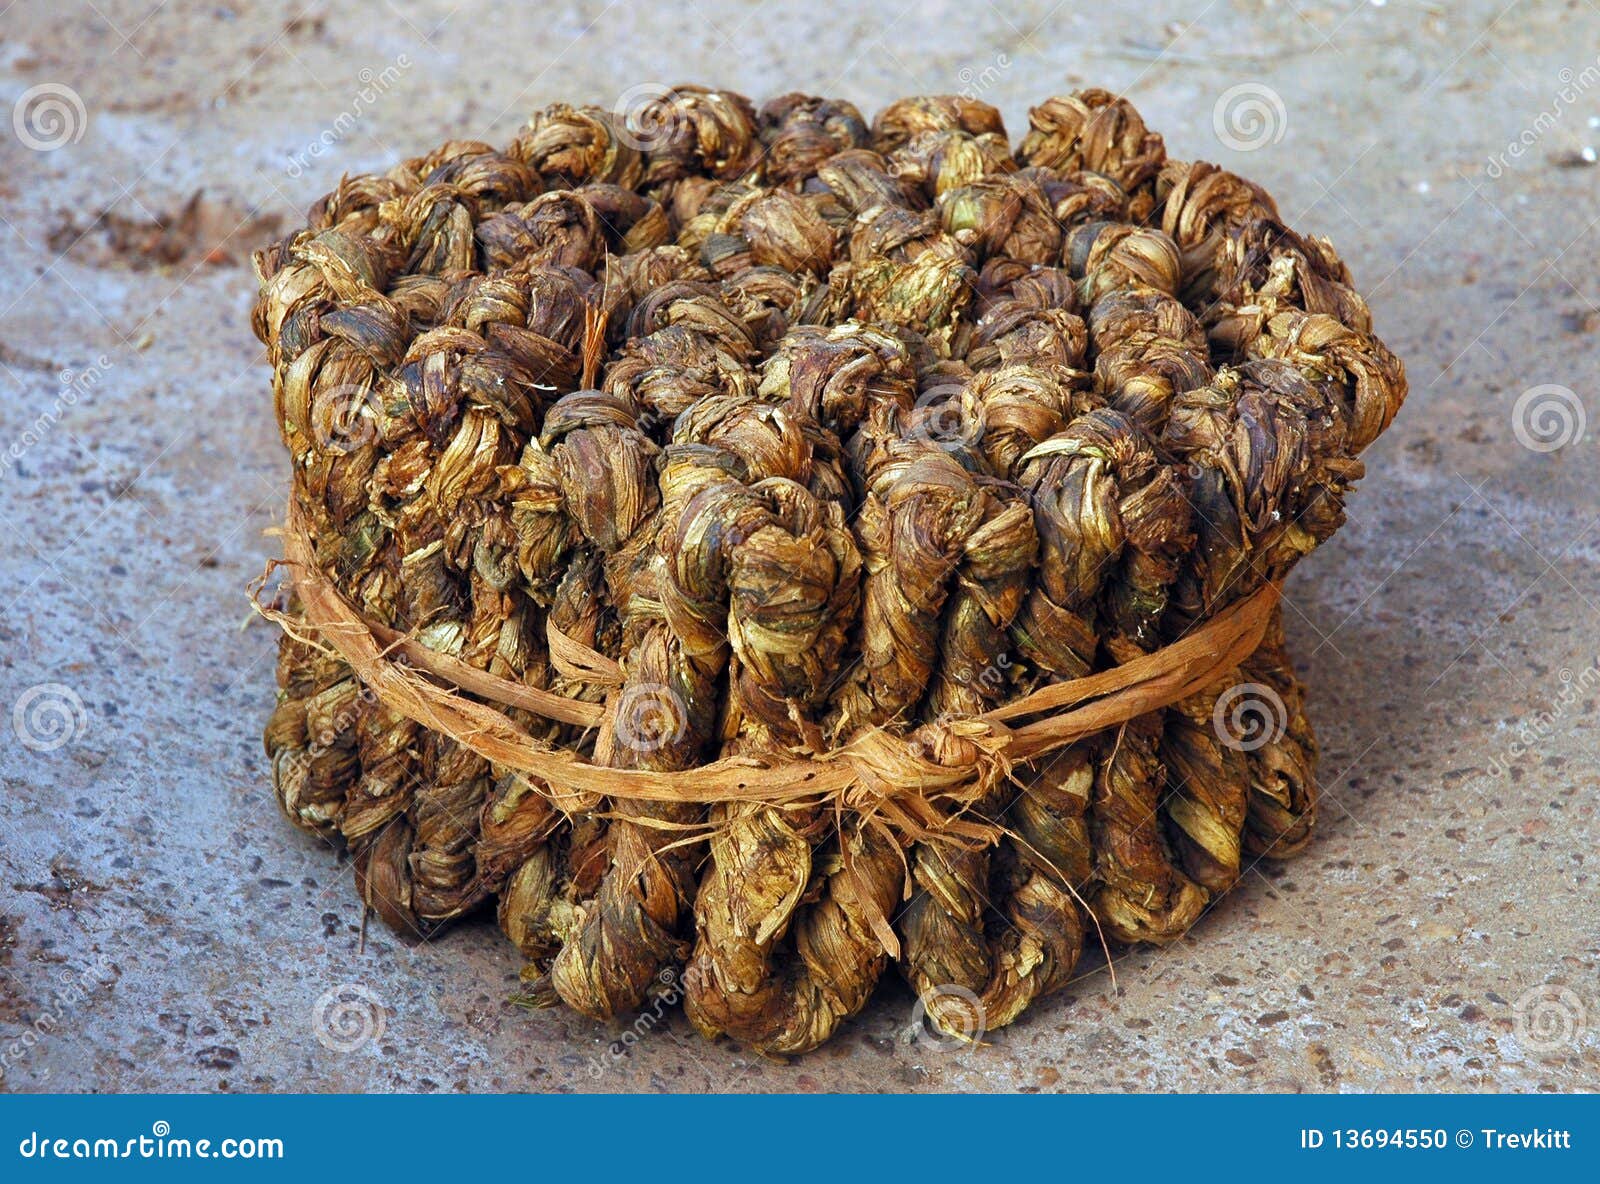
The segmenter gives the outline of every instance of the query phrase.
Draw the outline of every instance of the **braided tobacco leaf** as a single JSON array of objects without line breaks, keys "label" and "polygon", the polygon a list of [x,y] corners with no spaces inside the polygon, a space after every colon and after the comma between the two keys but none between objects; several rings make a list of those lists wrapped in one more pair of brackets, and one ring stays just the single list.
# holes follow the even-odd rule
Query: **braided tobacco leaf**
[{"label": "braided tobacco leaf", "polygon": [[338,832],[348,789],[360,768],[354,725],[360,714],[361,687],[347,665],[286,633],[280,646],[277,665],[279,690],[278,702],[264,731],[264,742],[271,765],[275,794],[286,816],[300,826],[329,836]]},{"label": "braided tobacco leaf", "polygon": [[508,155],[529,165],[550,182],[573,188],[589,182],[609,183],[632,189],[638,186],[644,167],[637,150],[620,136],[612,113],[596,107],[575,108],[559,102],[535,114],[509,147]]},{"label": "braided tobacco leaf", "polygon": [[956,131],[979,137],[992,135],[1004,139],[1006,133],[1000,113],[991,105],[964,96],[944,95],[911,97],[893,102],[874,119],[872,126],[872,147],[882,153],[891,153],[917,135],[933,132]]},{"label": "braided tobacco leaf", "polygon": [[1296,677],[1284,642],[1281,610],[1274,615],[1260,649],[1242,666],[1241,675],[1249,682],[1269,687],[1282,705],[1282,713],[1261,744],[1251,747],[1247,754],[1251,792],[1242,842],[1247,854],[1279,860],[1289,858],[1304,849],[1315,825],[1318,795],[1315,773],[1318,748],[1312,725],[1304,710],[1305,688]]},{"label": "braided tobacco leaf", "polygon": [[[1164,438],[1174,454],[1191,465],[1191,497],[1195,508],[1196,556],[1174,597],[1169,628],[1178,629],[1238,599],[1276,574],[1266,556],[1282,551],[1282,542],[1299,528],[1296,502],[1309,476],[1307,408],[1310,388],[1292,371],[1269,372],[1256,368],[1222,371],[1214,384],[1179,395]],[[1250,798],[1248,765],[1230,737],[1215,725],[1218,703],[1238,682],[1237,672],[1222,672],[1214,685],[1169,709],[1161,751],[1172,787],[1164,808],[1184,868],[1193,879],[1216,893],[1227,889],[1240,874],[1240,837]]]},{"label": "braided tobacco leaf", "polygon": [[[1116,661],[1154,646],[1169,587],[1178,572],[1177,556],[1189,548],[1189,506],[1170,466],[1161,464],[1149,442],[1126,417],[1108,409],[1089,412],[1027,454],[1021,478],[1033,495],[1042,544],[1040,579],[1024,611],[1018,636],[1019,649],[1055,678],[1075,678],[1095,666],[1102,638]],[[1162,779],[1148,721],[1137,721],[1098,759],[1092,833],[1097,874],[1103,886],[1095,899],[1095,911],[1109,931],[1123,940],[1167,941],[1183,932],[1203,907],[1205,894],[1173,867],[1162,838],[1156,806]]]},{"label": "braided tobacco leaf", "polygon": [[1197,320],[1175,297],[1154,288],[1132,287],[1116,291],[1096,301],[1089,316],[1089,331],[1096,355],[1094,375],[1096,389],[1107,404],[1129,416],[1146,434],[1157,438],[1163,430],[1174,396],[1206,384],[1212,376],[1205,335]]},{"label": "braided tobacco leaf", "polygon": [[763,148],[762,168],[767,182],[773,186],[799,188],[816,175],[818,170],[828,159],[845,150],[864,147],[869,140],[868,126],[859,110],[849,102],[791,93],[772,100],[763,105],[759,112],[760,138]]},{"label": "braided tobacco leaf", "polygon": [[[1070,884],[1063,882],[1078,855],[1062,828],[1062,817],[1080,817],[1087,793],[1069,777],[1038,780],[1016,812],[1020,826],[995,852],[938,842],[919,843],[912,854],[913,895],[899,923],[902,939],[901,969],[938,1025],[952,1034],[969,1029],[968,1000],[975,996],[984,1022],[1008,1023],[1035,998],[1064,984],[1081,948],[1082,926]],[[945,613],[940,665],[922,710],[930,719],[953,719],[978,714],[1011,696],[1010,628],[1024,601],[1038,546],[1032,511],[1020,488],[998,482],[984,487],[990,507],[983,522],[968,536]],[[980,815],[998,817],[1011,811],[1019,786],[1003,781],[973,808]]]},{"label": "braided tobacco leaf", "polygon": [[1179,247],[1185,299],[1192,301],[1209,301],[1217,282],[1218,257],[1230,236],[1255,219],[1278,219],[1277,207],[1269,195],[1257,185],[1207,162],[1167,161],[1157,179],[1157,191],[1161,204],[1161,228]]},{"label": "braided tobacco leaf", "polygon": [[1073,275],[1078,278],[1082,304],[1092,306],[1105,296],[1133,287],[1153,288],[1169,294],[1175,293],[1181,281],[1181,260],[1176,246],[1170,238],[1160,231],[1130,224],[1091,222],[1075,227],[1066,240],[1062,258]]},{"label": "braided tobacco leaf", "polygon": [[[1020,652],[1041,672],[1064,680],[1079,677],[1095,666],[1101,596],[1123,557],[1129,540],[1123,505],[1135,501],[1154,483],[1167,490],[1171,476],[1131,420],[1109,408],[1086,412],[1024,455],[1016,475],[1032,500],[1041,546],[1038,578],[1013,629]],[[1182,499],[1167,496],[1167,512],[1185,516]]]},{"label": "braided tobacco leaf", "polygon": [[1238,667],[1223,672],[1213,685],[1166,710],[1159,752],[1171,790],[1163,804],[1178,862],[1189,877],[1215,895],[1231,887],[1241,872],[1241,836],[1249,801],[1249,770],[1245,754],[1216,723],[1219,704],[1240,682]]},{"label": "braided tobacco leaf", "polygon": [[1154,204],[1154,182],[1166,158],[1161,135],[1149,131],[1134,108],[1126,100],[1099,89],[1090,89],[1071,96],[1053,98],[1029,111],[1030,129],[1016,152],[1019,162],[1069,173],[1081,171],[1102,174],[1134,198],[1128,212],[1130,222],[1142,222]]},{"label": "braided tobacco leaf", "polygon": [[1092,812],[1092,827],[1096,876],[1100,886],[1093,900],[1094,911],[1110,936],[1120,941],[1165,944],[1179,938],[1200,916],[1209,900],[1206,890],[1177,868],[1161,828],[1159,805],[1165,773],[1156,753],[1161,717],[1154,715],[1137,718],[1100,742]]},{"label": "braided tobacco leaf", "polygon": [[[1289,229],[1261,187],[1206,162],[1173,161],[1127,100],[1097,89],[1044,101],[1014,151],[996,108],[962,95],[904,98],[868,121],[849,102],[793,93],[758,107],[733,92],[680,85],[622,114],[560,103],[535,114],[506,148],[459,139],[372,177],[348,177],[309,209],[306,227],[258,252],[254,329],[265,345],[298,517],[317,568],[380,636],[523,690],[502,716],[536,743],[602,767],[673,773],[722,758],[759,765],[824,757],[879,729],[914,747],[919,779],[989,760],[995,770],[957,808],[927,789],[910,816],[861,797],[701,803],[609,796],[484,759],[470,734],[437,732],[378,697],[309,620],[315,599],[282,598],[277,704],[264,733],[276,796],[292,822],[350,848],[362,901],[399,932],[425,934],[488,905],[528,961],[529,1000],[608,1018],[640,1006],[677,980],[692,1023],[773,1056],[815,1048],[863,1006],[892,958],[936,1025],[957,1036],[1006,1024],[1070,978],[1090,919],[1118,942],[1174,941],[1253,860],[1303,849],[1316,816],[1315,741],[1275,614],[1256,653],[1184,699],[1026,763],[978,748],[971,721],[1034,690],[1123,666],[1189,634],[1284,575],[1338,529],[1365,450],[1388,426],[1405,395],[1404,367],[1372,334],[1370,312],[1330,243]],[[1282,705],[1271,726],[1244,745],[1223,726],[1242,686]],[[585,706],[548,719],[536,691]]]},{"label": "braided tobacco leaf", "polygon": [[[660,502],[654,475],[660,448],[638,428],[638,415],[627,402],[589,390],[566,395],[548,410],[542,435],[528,443],[517,466],[501,469],[502,488],[508,492],[516,565],[533,598],[548,603],[547,633],[606,653],[619,650],[635,552],[648,537]],[[508,881],[499,905],[502,927],[540,965],[559,947],[558,926],[570,925],[575,901],[591,898],[599,882],[582,874],[594,861],[575,860],[565,868],[543,847],[502,849],[507,835],[537,834],[550,828],[547,799],[513,777],[484,811],[485,839]],[[579,677],[553,675],[548,687],[573,698],[598,701],[606,688]],[[583,838],[592,850],[596,828]]]},{"label": "braided tobacco leaf", "polygon": [[[1219,610],[1269,580],[1277,580],[1343,523],[1343,498],[1362,467],[1351,455],[1346,415],[1364,403],[1341,383],[1307,381],[1322,372],[1265,360],[1221,371],[1213,385],[1183,394],[1165,437],[1168,446],[1193,467],[1198,551],[1168,618],[1172,629]],[[1167,809],[1192,876],[1219,892],[1238,877],[1241,850],[1240,827],[1248,813],[1275,820],[1300,839],[1299,819],[1273,807],[1271,793],[1259,809],[1250,804],[1260,794],[1248,765],[1217,721],[1218,699],[1240,680],[1224,676],[1214,687],[1170,712],[1168,746],[1174,781]],[[1390,383],[1372,382],[1365,393],[1365,414],[1386,420],[1396,407],[1404,378],[1391,373]],[[1300,690],[1287,669],[1273,690],[1295,702],[1299,735],[1310,735],[1298,706]],[[1310,784],[1297,796],[1314,803],[1314,782],[1291,775],[1288,783],[1273,782],[1273,795],[1290,797],[1286,783]],[[1254,848],[1270,847],[1279,836],[1259,837]],[[1305,765],[1288,755],[1287,769]]]},{"label": "braided tobacco leaf", "polygon": [[993,174],[1010,172],[1016,168],[1011,159],[1009,144],[1002,132],[972,133],[955,128],[922,131],[889,153],[888,160],[895,175],[917,187],[930,202],[937,202],[946,193],[981,181]]},{"label": "braided tobacco leaf", "polygon": [[[718,807],[709,860],[696,896],[698,940],[685,974],[686,1012],[706,1036],[728,1033],[763,1052],[776,1054],[812,1048],[866,1001],[883,961],[873,926],[882,925],[898,892],[900,868],[891,845],[861,831],[845,836],[830,857],[825,836],[834,820],[818,806],[795,811],[768,807]],[[775,749],[812,753],[822,746],[819,718],[843,655],[860,594],[861,560],[837,502],[822,501],[788,478],[768,477],[752,487],[771,513],[770,521],[752,534],[733,561],[727,622],[734,666],[726,728],[730,754]]]},{"label": "braided tobacco leaf", "polygon": [[1283,310],[1328,315],[1360,333],[1370,333],[1371,317],[1365,301],[1352,287],[1348,269],[1326,239],[1299,235],[1272,218],[1256,218],[1231,231],[1218,249],[1211,299],[1200,315],[1218,348],[1238,354],[1261,329],[1262,324]]},{"label": "braided tobacco leaf", "polygon": [[1354,454],[1359,454],[1387,428],[1397,411],[1405,388],[1403,365],[1375,337],[1348,327],[1327,314],[1309,314],[1291,308],[1272,317],[1246,348],[1248,356],[1289,361],[1310,383],[1323,389],[1342,420],[1347,439],[1344,445]]}]

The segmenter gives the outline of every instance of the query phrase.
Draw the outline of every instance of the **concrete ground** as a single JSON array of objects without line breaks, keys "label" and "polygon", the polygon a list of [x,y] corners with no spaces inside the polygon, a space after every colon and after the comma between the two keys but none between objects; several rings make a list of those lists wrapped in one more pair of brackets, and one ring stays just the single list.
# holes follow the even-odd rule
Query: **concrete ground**
[{"label": "concrete ground", "polygon": [[[0,14],[0,102],[26,117],[0,124],[0,391],[0,1088],[23,1090],[1571,1090],[1600,1082],[1600,952],[1595,805],[1600,563],[1595,490],[1600,281],[1596,281],[1600,14],[1593,3],[1257,0],[1203,4],[802,0],[498,5],[17,0]],[[363,948],[348,864],[277,816],[258,739],[272,696],[273,631],[246,621],[245,583],[261,570],[286,477],[259,349],[248,330],[250,247],[286,227],[343,171],[373,170],[452,135],[506,142],[529,111],[557,98],[609,104],[633,83],[708,80],[760,97],[791,88],[849,97],[869,113],[899,94],[966,90],[998,105],[1019,135],[1030,99],[1096,83],[1130,94],[1176,156],[1213,158],[1266,184],[1295,226],[1332,235],[1371,298],[1381,335],[1409,364],[1411,402],[1375,449],[1346,530],[1290,582],[1291,634],[1324,745],[1325,824],[1308,854],[1283,868],[1258,869],[1179,946],[1097,969],[982,1047],[949,1051],[914,1033],[909,995],[892,984],[822,1052],[781,1066],[698,1040],[680,1015],[635,1031],[509,1006],[518,960],[487,922],[411,948],[374,926]]]}]

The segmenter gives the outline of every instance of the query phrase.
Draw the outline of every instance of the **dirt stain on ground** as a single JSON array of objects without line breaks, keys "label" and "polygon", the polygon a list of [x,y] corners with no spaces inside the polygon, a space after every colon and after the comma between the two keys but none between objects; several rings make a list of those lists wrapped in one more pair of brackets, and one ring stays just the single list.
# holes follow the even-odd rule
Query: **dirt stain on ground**
[{"label": "dirt stain on ground", "polygon": [[196,190],[181,206],[152,213],[140,205],[107,207],[86,218],[64,216],[48,237],[50,249],[92,266],[140,271],[169,267],[238,266],[246,262],[253,247],[280,234],[282,215],[246,207],[242,202]]}]

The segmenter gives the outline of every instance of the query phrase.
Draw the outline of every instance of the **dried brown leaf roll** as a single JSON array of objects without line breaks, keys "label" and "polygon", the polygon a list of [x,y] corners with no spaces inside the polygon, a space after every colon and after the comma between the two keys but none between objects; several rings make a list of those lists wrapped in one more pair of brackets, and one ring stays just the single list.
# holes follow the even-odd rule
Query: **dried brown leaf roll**
[{"label": "dried brown leaf roll", "polygon": [[[422,935],[490,904],[527,961],[528,999],[610,1018],[671,993],[699,1030],[776,1056],[813,1049],[863,1006],[892,962],[942,1030],[972,1039],[1067,983],[1086,941],[1174,941],[1252,865],[1303,849],[1316,814],[1316,745],[1273,602],[1289,569],[1338,529],[1366,447],[1389,425],[1406,392],[1403,365],[1373,336],[1370,312],[1329,242],[1288,228],[1265,190],[1212,164],[1176,161],[1126,100],[1099,89],[1044,101],[1015,150],[994,107],[957,95],[903,99],[869,121],[849,102],[791,93],[758,107],[730,91],[648,88],[626,113],[558,103],[535,115],[506,149],[458,139],[376,176],[347,178],[311,208],[305,228],[258,252],[254,330],[267,347],[277,418],[293,465],[289,546],[300,570],[269,611],[283,623],[276,707],[265,733],[276,797],[293,823],[349,845],[363,902],[395,929]],[[1112,717],[1096,712],[1138,684],[1137,706]]]}]

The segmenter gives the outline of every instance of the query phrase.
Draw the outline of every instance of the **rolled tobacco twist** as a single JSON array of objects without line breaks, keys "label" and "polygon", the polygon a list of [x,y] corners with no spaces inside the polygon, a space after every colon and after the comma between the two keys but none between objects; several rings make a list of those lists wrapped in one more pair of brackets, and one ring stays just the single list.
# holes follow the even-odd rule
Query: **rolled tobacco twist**
[{"label": "rolled tobacco twist", "polygon": [[778,1056],[814,1049],[859,1011],[892,963],[940,1030],[974,1040],[1068,982],[1089,934],[1120,943],[1174,941],[1254,863],[1303,850],[1316,817],[1316,745],[1275,602],[1290,568],[1338,530],[1366,448],[1389,426],[1406,393],[1403,365],[1372,334],[1371,315],[1329,242],[1288,229],[1265,190],[1210,163],[1175,161],[1126,100],[1098,89],[1045,101],[1014,151],[995,108],[961,96],[905,98],[868,121],[848,102],[791,93],[759,107],[730,92],[683,86],[625,120],[604,108],[556,104],[536,114],[507,148],[456,140],[377,176],[345,178],[290,236],[257,252],[255,327],[273,372],[274,409],[292,465],[288,584],[260,607],[281,624],[277,705],[264,733],[276,798],[294,824],[349,846],[362,902],[398,931],[423,935],[490,905],[527,962],[527,1000],[609,1019],[671,994],[699,1031]]}]

